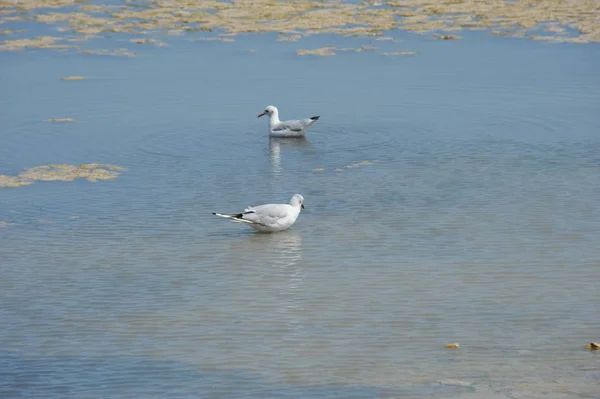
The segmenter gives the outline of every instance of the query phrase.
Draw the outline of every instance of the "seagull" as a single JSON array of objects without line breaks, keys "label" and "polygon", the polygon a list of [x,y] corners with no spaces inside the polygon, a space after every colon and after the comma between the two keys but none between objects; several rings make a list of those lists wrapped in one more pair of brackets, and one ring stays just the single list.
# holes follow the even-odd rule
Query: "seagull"
[{"label": "seagull", "polygon": [[289,204],[268,204],[246,208],[244,212],[236,214],[227,214],[213,213],[213,215],[229,219],[235,222],[245,223],[257,230],[263,232],[273,232],[286,230],[294,224],[304,206],[304,197],[298,193],[292,196]]},{"label": "seagull", "polygon": [[258,115],[258,118],[266,114],[269,116],[269,135],[275,137],[304,137],[308,128],[317,121],[321,117],[316,116],[306,119],[298,120],[280,121],[279,118],[278,109],[274,106],[270,105],[265,108],[265,111]]}]

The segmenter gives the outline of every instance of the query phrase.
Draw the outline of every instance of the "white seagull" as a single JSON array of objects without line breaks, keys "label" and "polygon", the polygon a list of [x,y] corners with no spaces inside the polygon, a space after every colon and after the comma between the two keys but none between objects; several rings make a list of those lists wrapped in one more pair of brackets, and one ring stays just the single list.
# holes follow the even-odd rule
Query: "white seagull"
[{"label": "white seagull", "polygon": [[316,116],[306,119],[298,120],[280,121],[279,118],[278,109],[274,106],[270,105],[265,108],[265,111],[258,115],[258,118],[266,114],[269,116],[269,134],[274,137],[304,137],[308,128],[317,121],[321,117]]},{"label": "white seagull", "polygon": [[236,222],[246,223],[251,227],[262,232],[273,232],[286,230],[294,224],[304,206],[304,197],[298,193],[292,196],[289,204],[268,204],[246,208],[244,212],[236,214],[228,214],[212,213],[214,215],[226,218]]}]

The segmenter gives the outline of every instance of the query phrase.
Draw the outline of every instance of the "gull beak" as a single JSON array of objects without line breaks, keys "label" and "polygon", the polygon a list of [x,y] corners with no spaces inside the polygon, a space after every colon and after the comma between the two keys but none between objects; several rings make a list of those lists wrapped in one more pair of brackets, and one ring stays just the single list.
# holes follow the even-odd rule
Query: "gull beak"
[{"label": "gull beak", "polygon": [[259,113],[258,118],[259,118],[263,116],[264,114],[265,116],[265,112],[264,112],[260,114]]},{"label": "gull beak", "polygon": [[301,209],[304,209],[305,208],[304,204],[301,204]]}]

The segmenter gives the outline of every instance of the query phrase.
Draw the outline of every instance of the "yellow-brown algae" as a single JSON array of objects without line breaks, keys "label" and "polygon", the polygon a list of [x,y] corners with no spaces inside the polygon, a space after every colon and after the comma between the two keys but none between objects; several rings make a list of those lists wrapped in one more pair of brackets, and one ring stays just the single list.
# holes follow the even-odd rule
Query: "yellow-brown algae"
[{"label": "yellow-brown algae", "polygon": [[0,174],[0,187],[20,187],[32,184],[34,182],[32,181],[23,179],[18,176],[12,176],[4,175]]},{"label": "yellow-brown algae", "polygon": [[382,55],[387,56],[399,56],[412,55],[416,55],[417,53],[418,52],[406,51],[402,51],[400,52],[386,52],[382,53]]},{"label": "yellow-brown algae", "polygon": [[92,182],[99,180],[107,180],[115,178],[119,176],[120,172],[124,171],[125,169],[117,166],[104,164],[95,163],[93,164],[72,165],[66,164],[54,165],[56,164],[38,166],[28,169],[18,175],[22,178],[37,181],[71,181],[80,178],[84,178]]},{"label": "yellow-brown algae", "polygon": [[434,38],[441,40],[456,40],[461,38],[461,36],[453,35],[435,35]]},{"label": "yellow-brown algae", "polygon": [[545,30],[548,32],[556,33],[561,35],[566,34],[566,30],[565,28],[558,25],[554,25],[554,24],[546,27]]},{"label": "yellow-brown algae", "polygon": [[11,8],[16,7],[21,10],[27,10],[41,8],[56,8],[68,6],[73,6],[81,0],[18,0],[8,1],[4,0],[0,2],[0,7],[9,7]]},{"label": "yellow-brown algae", "polygon": [[600,349],[600,343],[592,342],[590,344],[586,345],[586,348],[592,350],[596,350]]},{"label": "yellow-brown algae", "polygon": [[278,36],[276,40],[276,41],[281,42],[294,42],[298,40],[303,36],[299,35],[292,35],[290,36]]},{"label": "yellow-brown algae", "polygon": [[[303,35],[331,33],[348,36],[380,37],[387,32],[398,29],[422,33],[434,31],[446,36],[443,32],[463,30],[486,29],[503,36],[522,37],[541,40],[535,33],[541,29],[557,40],[572,43],[600,42],[600,0],[517,0],[513,1],[499,0],[381,0],[381,4],[370,1],[353,3],[334,1],[301,0],[292,2],[281,0],[239,0],[228,2],[217,0],[192,1],[188,0],[149,0],[137,2],[127,2],[122,6],[80,4],[75,0],[0,0],[0,24],[32,18],[24,12],[38,8],[33,19],[39,22],[58,25],[80,35],[91,35],[103,32],[148,34],[158,30],[172,34],[202,30],[209,32],[217,30],[230,34],[275,32],[285,38]],[[32,47],[37,45],[10,45],[5,42],[0,49],[7,50]],[[60,8],[75,5],[76,12],[65,12]],[[56,43],[45,43],[42,48]]]},{"label": "yellow-brown algae", "polygon": [[0,23],[12,22],[23,21],[26,19],[24,16],[9,16],[2,18],[0,21]]},{"label": "yellow-brown algae", "polygon": [[94,163],[92,164],[73,165],[65,164],[56,165],[54,164],[37,166],[26,170],[15,176],[0,175],[0,187],[18,187],[32,184],[36,181],[71,181],[80,178],[84,178],[91,182],[113,179],[119,176],[121,172],[125,171],[125,168],[107,164]]},{"label": "yellow-brown algae", "polygon": [[360,162],[344,166],[344,167],[349,169],[352,168],[360,167],[358,166],[373,165],[374,163],[374,162],[367,160],[365,160]]},{"label": "yellow-brown algae", "polygon": [[79,6],[80,10],[92,13],[101,13],[106,12],[108,11],[110,6],[104,5],[91,5],[85,4]]},{"label": "yellow-brown algae", "polygon": [[323,168],[317,168],[312,171],[316,172],[323,172],[326,170]]},{"label": "yellow-brown algae", "polygon": [[119,48],[121,49],[113,50],[109,50],[105,49],[99,50],[83,50],[82,53],[92,55],[100,55],[117,56],[121,56],[134,57],[137,55],[135,52],[131,52],[124,48]]},{"label": "yellow-brown algae", "polygon": [[324,47],[310,50],[308,49],[301,49],[297,50],[296,54],[302,56],[306,55],[325,56],[332,56],[336,55],[335,51],[337,47],[328,46],[330,47]]},{"label": "yellow-brown algae", "polygon": [[87,79],[86,77],[82,76],[69,76],[61,78],[62,81],[72,81],[83,80]]},{"label": "yellow-brown algae", "polygon": [[157,46],[162,47],[166,46],[169,44],[156,40],[157,39],[145,38],[139,38],[137,39],[130,39],[130,43],[131,42],[135,44],[153,44]]},{"label": "yellow-brown algae", "polygon": [[135,44],[152,44],[158,42],[154,39],[146,38],[142,39],[132,39],[129,41]]},{"label": "yellow-brown algae", "polygon": [[528,36],[528,37],[533,40],[544,41],[558,42],[562,42],[564,41],[563,38],[551,36],[535,35]]},{"label": "yellow-brown algae", "polygon": [[68,23],[68,28],[71,30],[84,35],[91,35],[105,32],[116,23],[114,21],[108,18],[103,18],[90,15],[86,13],[80,12],[65,13],[59,12],[52,12],[52,13],[36,15],[35,20],[38,22],[49,24],[64,23]]},{"label": "yellow-brown algae", "polygon": [[65,39],[68,42],[81,42],[89,40],[89,39],[100,38],[100,36],[94,35],[82,35],[84,36],[79,36],[69,37]]},{"label": "yellow-brown algae", "polygon": [[231,42],[235,42],[235,39],[228,37],[198,37],[198,38],[191,39],[195,41],[197,40],[200,41],[212,41]]},{"label": "yellow-brown algae", "polygon": [[305,55],[328,56],[333,56],[337,54],[336,52],[343,51],[359,52],[376,50],[378,47],[370,46],[362,46],[358,48],[344,48],[332,46],[329,46],[310,50],[306,49],[301,49],[297,50],[297,55],[301,55],[301,56]]},{"label": "yellow-brown algae", "polygon": [[5,40],[1,46],[0,44],[0,51],[21,51],[27,48],[36,48],[59,49],[73,48],[75,46],[68,45],[56,44],[57,41],[62,39],[58,37],[44,36],[39,36],[32,39],[23,38],[23,39]]},{"label": "yellow-brown algae", "polygon": [[377,50],[378,48],[374,46],[362,46],[354,50],[354,51],[359,52],[366,51],[370,51]]},{"label": "yellow-brown algae", "polygon": [[75,119],[71,118],[53,118],[45,120],[45,122],[60,123],[68,123],[75,122]]},{"label": "yellow-brown algae", "polygon": [[447,348],[456,349],[454,348],[459,348],[459,343],[448,343],[450,344],[445,344],[444,347]]},{"label": "yellow-brown algae", "polygon": [[340,168],[336,168],[335,171],[337,172],[341,172],[344,170]]}]

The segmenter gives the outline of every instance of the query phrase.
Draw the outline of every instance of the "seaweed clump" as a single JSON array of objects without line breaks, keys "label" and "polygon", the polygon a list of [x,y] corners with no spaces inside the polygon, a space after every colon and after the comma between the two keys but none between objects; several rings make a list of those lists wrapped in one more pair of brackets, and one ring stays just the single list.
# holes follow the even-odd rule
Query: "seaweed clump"
[{"label": "seaweed clump", "polygon": [[4,175],[0,174],[0,187],[20,187],[30,185],[37,181],[71,181],[82,178],[94,183],[99,180],[108,180],[116,178],[126,169],[118,166],[106,164],[93,163],[91,164],[72,165],[66,164],[54,164],[37,166],[26,170],[15,176]]},{"label": "seaweed clump", "polygon": [[[278,33],[278,41],[295,41],[307,35],[322,34],[336,34],[354,37],[382,37],[389,31],[404,30],[448,40],[461,38],[447,33],[464,30],[486,30],[495,35],[575,43],[600,42],[600,2],[596,0],[572,0],[568,1],[546,0],[391,0],[352,2],[329,0],[302,0],[296,1],[274,0],[206,0],[202,1],[178,0],[154,0],[126,1],[122,4],[83,4],[75,0],[0,0],[0,24],[26,20],[58,26],[59,30],[66,31],[85,40],[101,35],[132,34],[141,37],[132,39],[134,43],[165,45],[144,37],[159,32],[170,34],[188,33],[222,38],[251,33]],[[21,50],[27,48],[65,49],[73,46],[59,42],[79,40],[67,37],[42,37],[12,39],[12,29],[5,29],[6,40],[0,46],[0,50]]]}]

